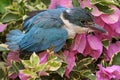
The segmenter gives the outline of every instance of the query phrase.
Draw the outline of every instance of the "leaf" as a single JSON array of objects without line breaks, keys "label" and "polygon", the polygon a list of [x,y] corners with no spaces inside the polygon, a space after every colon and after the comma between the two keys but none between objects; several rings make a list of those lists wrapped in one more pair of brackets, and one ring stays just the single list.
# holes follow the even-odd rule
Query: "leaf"
[{"label": "leaf", "polygon": [[110,65],[119,65],[120,67],[120,52],[119,52],[115,54],[114,54],[110,62]]},{"label": "leaf", "polygon": [[4,51],[9,50],[5,48],[0,46],[0,51]]},{"label": "leaf", "polygon": [[39,65],[35,67],[35,70],[36,72],[43,71],[45,70],[47,65],[45,64],[39,64]]},{"label": "leaf", "polygon": [[10,5],[10,0],[0,0],[0,13],[5,13],[6,11],[5,7],[9,5]]},{"label": "leaf", "polygon": [[83,58],[85,59],[80,60],[77,64],[76,68],[79,70],[87,66],[92,63],[94,59],[92,58]]},{"label": "leaf", "polygon": [[37,76],[36,72],[34,72],[30,70],[25,69],[21,71],[23,72],[21,73],[28,75],[32,77],[36,77]]},{"label": "leaf", "polygon": [[113,1],[115,0],[92,0],[90,1],[94,4],[100,3],[104,5],[108,5],[116,3]]},{"label": "leaf", "polygon": [[59,61],[48,61],[47,65],[47,69],[51,71],[55,71],[59,69],[61,67],[62,63]]},{"label": "leaf", "polygon": [[89,70],[82,70],[81,73],[81,75],[91,80],[96,80],[96,76]]},{"label": "leaf", "polygon": [[49,5],[50,4],[50,0],[41,0],[41,3],[42,1],[45,5]]},{"label": "leaf", "polygon": [[58,59],[57,56],[53,55],[49,55],[47,65],[47,69],[51,71],[55,71],[60,68],[60,67],[62,64],[62,60]]},{"label": "leaf", "polygon": [[39,65],[39,57],[35,54],[37,53],[33,53],[30,58],[30,62],[32,65],[34,67],[38,65]]},{"label": "leaf", "polygon": [[70,80],[81,80],[80,76],[81,78],[81,76],[79,71],[71,71],[70,74]]},{"label": "leaf", "polygon": [[96,4],[96,7],[101,11],[107,14],[111,14],[114,10],[109,7],[106,5]]},{"label": "leaf", "polygon": [[1,62],[0,60],[0,80],[4,80],[2,79],[5,78],[7,74],[6,70],[7,68],[6,67],[6,63],[5,62]]},{"label": "leaf", "polygon": [[109,46],[110,42],[109,40],[103,40],[102,42],[105,48],[107,48]]},{"label": "leaf", "polygon": [[22,62],[26,68],[33,68],[32,63],[31,65],[30,60],[22,60]]},{"label": "leaf", "polygon": [[0,78],[1,80],[5,77],[5,73],[4,73],[3,69],[0,68]]},{"label": "leaf", "polygon": [[52,60],[56,60],[58,58],[54,55],[49,55],[48,60],[48,61]]},{"label": "leaf", "polygon": [[64,74],[65,73],[65,69],[67,64],[63,63],[62,63],[61,67],[56,71],[62,78]]},{"label": "leaf", "polygon": [[101,11],[107,14],[111,14],[114,10],[109,7],[109,5],[114,4],[116,3],[112,0],[91,0],[92,4],[96,5],[97,8]]},{"label": "leaf", "polygon": [[16,21],[21,18],[20,17],[18,14],[12,13],[7,13],[3,15],[1,19],[1,22],[6,23],[7,22]]},{"label": "leaf", "polygon": [[24,69],[24,67],[22,63],[20,62],[18,62],[12,61],[12,66],[11,67],[14,72],[19,73],[19,70]]},{"label": "leaf", "polygon": [[72,0],[73,6],[77,7],[81,6],[80,5],[78,1],[79,0]]}]

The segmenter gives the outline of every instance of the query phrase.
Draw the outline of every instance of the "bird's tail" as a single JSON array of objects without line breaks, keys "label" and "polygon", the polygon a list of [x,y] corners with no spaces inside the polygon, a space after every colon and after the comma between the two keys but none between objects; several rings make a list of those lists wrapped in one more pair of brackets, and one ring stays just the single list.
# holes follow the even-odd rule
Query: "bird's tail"
[{"label": "bird's tail", "polygon": [[7,44],[9,49],[14,51],[19,50],[19,44],[22,39],[23,38],[25,34],[19,30],[11,30],[9,34],[7,34],[6,39],[7,42],[5,43]]}]

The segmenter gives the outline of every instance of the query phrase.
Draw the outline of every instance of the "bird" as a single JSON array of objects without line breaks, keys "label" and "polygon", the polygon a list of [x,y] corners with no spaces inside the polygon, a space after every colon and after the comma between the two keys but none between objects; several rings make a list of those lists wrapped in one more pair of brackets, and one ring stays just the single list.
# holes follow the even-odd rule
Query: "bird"
[{"label": "bird", "polygon": [[31,16],[24,21],[23,26],[23,31],[16,29],[17,30],[12,30],[7,34],[6,39],[6,44],[7,44],[9,49],[13,51],[20,50],[24,52],[24,51],[31,52],[38,52],[43,51],[52,47],[54,52],[57,52],[61,50],[65,44],[67,39],[74,38],[76,34],[78,34],[87,33],[87,32],[96,30],[103,33],[106,33],[106,30],[97,24],[95,23],[94,18],[91,13],[87,10],[80,7],[67,8],[61,7],[62,8],[51,9],[45,10],[38,12],[34,15]]}]

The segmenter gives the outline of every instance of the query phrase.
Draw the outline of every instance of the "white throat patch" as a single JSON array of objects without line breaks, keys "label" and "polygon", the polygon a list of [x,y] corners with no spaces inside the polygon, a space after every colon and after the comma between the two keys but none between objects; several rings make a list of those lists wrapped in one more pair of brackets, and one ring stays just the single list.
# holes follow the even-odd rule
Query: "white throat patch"
[{"label": "white throat patch", "polygon": [[66,20],[63,16],[63,14],[61,14],[60,17],[64,23],[65,24],[62,28],[66,29],[68,32],[68,38],[74,38],[77,32],[78,34],[79,32],[79,34],[88,32],[89,28],[86,28],[75,25],[69,22],[69,20]]}]

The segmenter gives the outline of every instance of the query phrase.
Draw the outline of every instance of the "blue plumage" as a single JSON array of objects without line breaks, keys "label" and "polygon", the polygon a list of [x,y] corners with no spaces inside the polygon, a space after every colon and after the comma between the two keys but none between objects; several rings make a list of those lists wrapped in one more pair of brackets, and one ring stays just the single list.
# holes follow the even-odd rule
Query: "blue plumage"
[{"label": "blue plumage", "polygon": [[22,49],[22,50],[27,51],[34,51],[36,52],[44,50],[50,47],[51,45],[54,49],[54,51],[59,51],[61,48],[61,46],[60,47],[59,49],[59,45],[61,45],[63,46],[63,45],[65,42],[67,38],[67,31],[63,30],[65,29],[57,28],[50,28],[46,29],[42,28],[32,27],[29,32],[26,33],[26,34],[20,43],[21,44],[19,44]]},{"label": "blue plumage", "polygon": [[31,18],[24,22],[23,27],[23,29],[27,32],[23,33],[20,31],[16,30],[12,30],[8,35],[6,39],[10,49],[13,50],[17,50],[19,48],[23,51],[38,52],[44,50],[46,50],[48,48],[53,47],[55,52],[59,51],[63,46],[68,36],[68,35],[67,31],[61,28],[63,24],[63,23],[60,18],[61,17],[59,17],[61,13],[65,10],[67,9],[65,8],[58,8],[60,9],[55,9],[46,11],[39,13]]},{"label": "blue plumage", "polygon": [[12,30],[12,32],[11,30],[9,34],[7,34],[7,36],[6,40],[7,40],[6,44],[10,45],[8,47],[12,50],[19,50],[20,47],[19,46],[20,41],[21,41],[25,34],[24,34],[19,30]]},{"label": "blue plumage", "polygon": [[32,28],[31,27],[35,26],[43,28],[57,27],[61,27],[62,23],[63,24],[60,18],[60,14],[65,10],[67,9],[65,8],[57,8],[59,9],[55,9],[49,10],[39,13],[28,20],[24,22],[23,27],[24,30],[28,30]]}]

